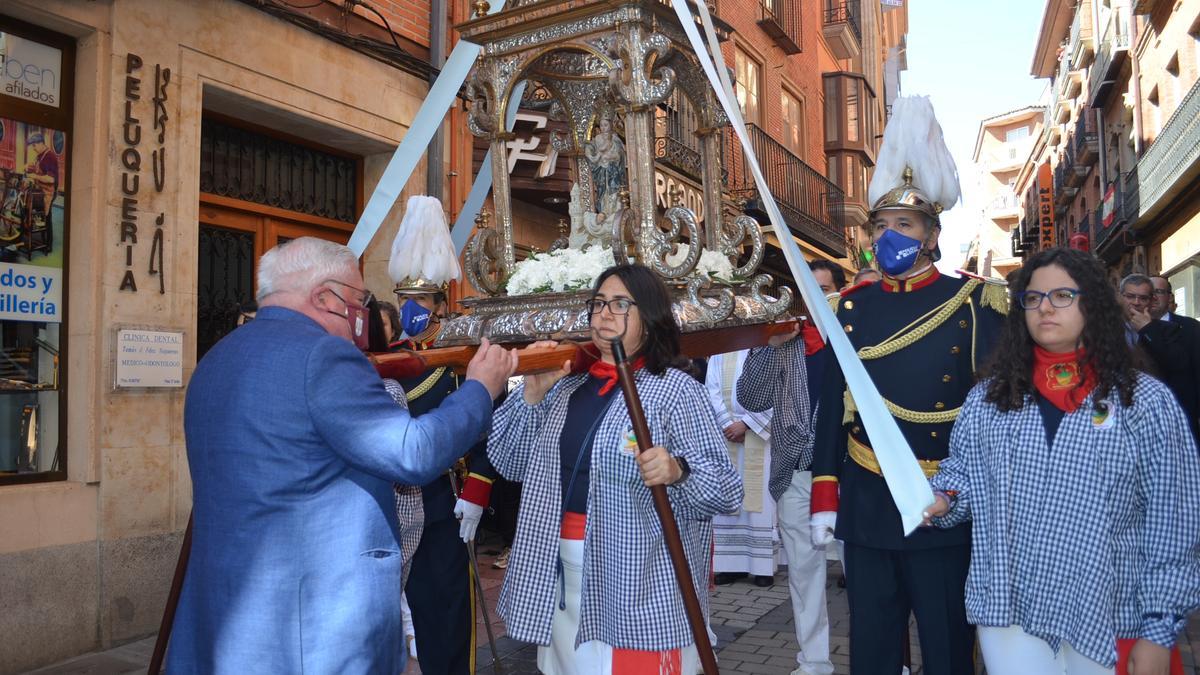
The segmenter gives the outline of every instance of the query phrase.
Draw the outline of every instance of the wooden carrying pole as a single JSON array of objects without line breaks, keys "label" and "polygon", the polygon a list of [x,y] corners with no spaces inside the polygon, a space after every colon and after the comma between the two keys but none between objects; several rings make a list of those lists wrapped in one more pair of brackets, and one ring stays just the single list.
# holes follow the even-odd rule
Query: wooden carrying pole
[{"label": "wooden carrying pole", "polygon": [[[665,485],[650,486],[656,512],[658,516],[682,598],[694,641],[705,675],[718,675],[719,671],[689,567]],[[639,453],[653,447],[652,438],[623,345],[619,338],[612,340],[612,352],[630,418],[637,440]]]},{"label": "wooden carrying pole", "polygon": [[[686,333],[681,336],[680,348],[683,354],[692,358],[737,351],[765,345],[771,336],[788,333],[799,328],[797,320],[786,320],[780,322],[729,327]],[[458,346],[425,350],[417,352],[377,353],[368,356],[381,376],[398,379],[417,376],[431,368],[448,367],[460,374],[464,373],[467,365],[477,350],[477,346]],[[553,347],[519,351],[517,375],[523,375],[558,370],[567,359],[576,364],[577,343],[567,341]]]},{"label": "wooden carrying pole", "polygon": [[161,671],[178,603],[180,597],[189,559],[193,525],[193,519],[190,513],[177,564],[152,655],[147,672],[151,675],[158,675]]}]

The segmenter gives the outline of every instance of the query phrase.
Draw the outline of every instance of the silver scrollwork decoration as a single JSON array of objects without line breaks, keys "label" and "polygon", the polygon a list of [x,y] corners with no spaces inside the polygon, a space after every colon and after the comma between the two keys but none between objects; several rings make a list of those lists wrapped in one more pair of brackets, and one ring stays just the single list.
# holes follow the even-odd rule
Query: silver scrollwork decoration
[{"label": "silver scrollwork decoration", "polygon": [[498,231],[482,226],[472,237],[467,248],[466,265],[468,278],[473,286],[491,296],[498,295],[502,290],[501,286],[504,281],[503,250],[502,237]]},{"label": "silver scrollwork decoration", "polygon": [[613,221],[611,236],[611,246],[614,258],[615,264],[620,265],[629,264],[635,260],[639,254],[636,247],[640,237],[640,222],[636,213],[626,204],[617,214]]},{"label": "silver scrollwork decoration", "polygon": [[[729,287],[720,286],[716,288],[715,298],[702,296],[700,292],[702,288],[712,286],[711,280],[706,277],[696,276],[689,281],[687,287],[687,294],[689,300],[699,312],[704,323],[712,325],[728,319],[733,313],[735,306],[733,291]],[[715,305],[711,303],[712,299],[716,301]]]},{"label": "silver scrollwork decoration", "polygon": [[485,80],[477,69],[468,80],[465,93],[467,98],[471,103],[467,118],[467,125],[469,130],[475,137],[489,138],[496,129],[495,120],[495,100],[492,94],[492,88]]},{"label": "silver scrollwork decoration", "polygon": [[767,274],[760,274],[755,277],[749,286],[751,297],[762,304],[772,320],[785,313],[792,303],[792,290],[786,286],[780,286],[777,291],[778,297],[765,296],[764,290],[773,284],[773,278]]},{"label": "silver scrollwork decoration", "polygon": [[[735,277],[746,278],[752,277],[761,263],[764,253],[764,242],[761,228],[755,219],[747,215],[741,215],[733,219],[731,223],[725,223],[720,229],[720,252],[729,258],[731,264],[735,266],[733,272]],[[748,239],[751,249],[750,256],[744,264],[738,267],[738,261],[742,256],[742,248]]]},{"label": "silver scrollwork decoration", "polygon": [[609,86],[622,102],[636,106],[652,106],[665,101],[674,89],[676,78],[674,69],[661,64],[671,51],[671,41],[660,33],[643,34],[639,26],[633,25],[626,31],[621,32],[612,46],[613,56],[620,61],[620,65],[609,70]]},{"label": "silver scrollwork decoration", "polygon": [[[694,214],[690,209],[680,206],[674,206],[666,210],[663,220],[670,225],[667,230],[657,227],[650,232],[645,243],[649,250],[642,252],[646,259],[645,263],[666,279],[682,279],[694,271],[701,255],[702,239],[699,225]],[[677,246],[686,246],[687,253],[684,259],[676,265],[667,264],[666,258],[674,253]],[[687,241],[682,241],[681,236],[686,229]]]}]

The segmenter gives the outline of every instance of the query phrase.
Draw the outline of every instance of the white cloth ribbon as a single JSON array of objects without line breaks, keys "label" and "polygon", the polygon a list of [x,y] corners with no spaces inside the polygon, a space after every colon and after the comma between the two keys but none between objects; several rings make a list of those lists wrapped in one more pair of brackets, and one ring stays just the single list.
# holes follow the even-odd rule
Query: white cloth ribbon
[{"label": "white cloth ribbon", "polygon": [[[348,243],[349,248],[361,257],[399,197],[437,130],[440,129],[446,115],[481,50],[480,46],[465,40],[459,40],[424,100],[404,137],[394,153],[362,213]],[[506,0],[495,0],[488,14],[492,14],[503,9]],[[490,172],[488,182],[490,188]]]},{"label": "white cloth ribbon", "polygon": [[695,3],[708,40],[710,53],[700,35],[687,0],[672,0],[672,4],[695,53],[742,145],[757,187],[790,269],[816,326],[831,347],[841,367],[873,445],[889,490],[900,514],[905,534],[911,533],[923,522],[922,512],[934,501],[932,491],[914,455],[841,327],[795,242],[761,171],[740,110],[734,102],[733,90],[724,67],[717,68],[712,57],[721,53],[707,6],[702,2]]}]

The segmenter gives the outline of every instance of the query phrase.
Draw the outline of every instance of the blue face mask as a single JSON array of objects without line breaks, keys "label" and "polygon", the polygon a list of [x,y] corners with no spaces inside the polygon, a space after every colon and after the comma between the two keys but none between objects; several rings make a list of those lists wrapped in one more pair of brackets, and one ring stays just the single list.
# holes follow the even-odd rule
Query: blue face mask
[{"label": "blue face mask", "polygon": [[401,310],[401,325],[404,331],[408,336],[413,337],[418,335],[427,328],[432,312],[415,301],[410,299],[406,301]]},{"label": "blue face mask", "polygon": [[875,252],[878,263],[884,273],[894,277],[911,269],[915,263],[922,247],[922,243],[918,240],[899,233],[888,228],[875,244]]}]

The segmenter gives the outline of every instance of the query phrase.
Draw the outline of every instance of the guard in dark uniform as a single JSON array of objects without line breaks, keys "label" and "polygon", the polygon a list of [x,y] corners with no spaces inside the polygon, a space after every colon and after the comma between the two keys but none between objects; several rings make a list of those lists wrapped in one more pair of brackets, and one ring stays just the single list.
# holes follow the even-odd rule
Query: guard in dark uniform
[{"label": "guard in dark uniform", "polygon": [[[970,524],[948,529],[920,528],[907,537],[869,438],[846,385],[840,366],[831,362],[821,390],[813,466],[812,521],[814,543],[826,543],[834,536],[844,542],[849,614],[851,672],[866,675],[900,674],[910,612],[916,617],[924,672],[933,675],[968,675],[973,673],[974,630],[966,621],[964,598],[970,551]],[[883,280],[854,286],[843,293],[837,307],[838,319],[926,475],[931,477],[948,454],[950,432],[958,412],[1000,330],[1003,313],[1007,312],[1007,294],[1002,282],[944,276],[937,271],[940,202],[957,202],[958,182],[953,176],[953,194],[930,195],[914,184],[911,166],[898,186],[871,186],[874,199],[869,225]],[[894,115],[887,132],[899,131],[892,126],[915,122]],[[879,164],[887,150],[898,151],[886,134]],[[937,182],[928,170],[916,178]]]},{"label": "guard in dark uniform", "polygon": [[[468,469],[460,495],[453,492],[450,475],[443,475],[422,487],[424,526],[419,545],[413,557],[405,593],[411,610],[420,666],[423,673],[454,675],[466,675],[475,673],[475,584],[466,546],[473,545],[474,534],[483,511],[487,507],[492,483],[497,475],[486,456],[486,439],[481,439],[465,458]],[[427,349],[438,335],[446,308],[445,289],[419,280],[401,280],[396,287],[403,329],[410,337],[398,344],[398,348],[418,350]],[[458,376],[448,368],[435,368],[415,377],[399,380],[406,393],[410,413],[415,417],[435,408],[460,385]]]}]

